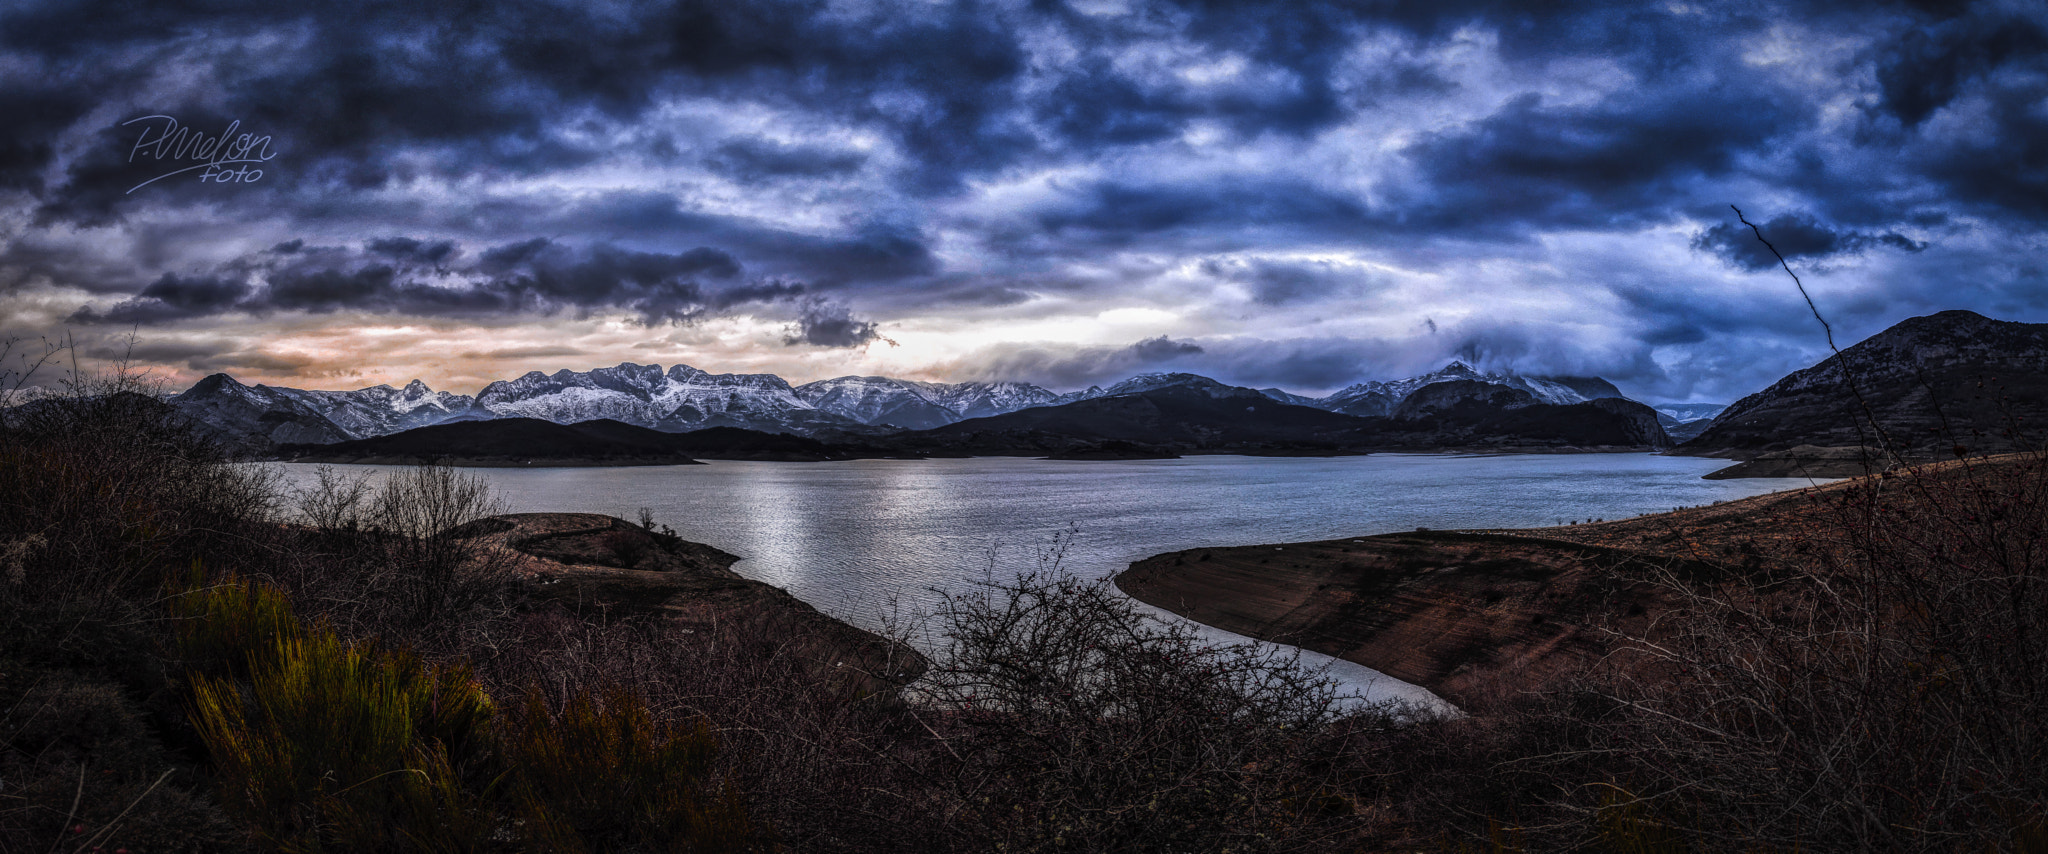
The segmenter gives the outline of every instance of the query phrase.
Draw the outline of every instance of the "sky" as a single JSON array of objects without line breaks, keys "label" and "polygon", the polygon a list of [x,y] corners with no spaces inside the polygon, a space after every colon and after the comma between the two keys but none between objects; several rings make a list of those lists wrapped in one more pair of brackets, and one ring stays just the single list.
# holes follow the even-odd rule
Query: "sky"
[{"label": "sky", "polygon": [[1644,402],[1733,401],[1827,355],[1821,329],[1791,280],[1730,207],[1739,207],[1787,257],[1844,346],[1907,318],[1960,307],[2005,320],[2048,322],[2048,7],[2035,3],[1294,2],[1031,0],[1012,2],[349,3],[9,1],[0,4],[0,333],[18,357],[64,339],[87,371],[122,361],[175,388],[212,373],[309,389],[410,381],[463,393],[523,373],[638,363],[779,374],[795,383],[851,374],[941,381],[1022,380],[1065,391],[1152,371],[1184,371],[1306,394],[1417,374],[1457,359],[1494,371],[1603,376]]}]

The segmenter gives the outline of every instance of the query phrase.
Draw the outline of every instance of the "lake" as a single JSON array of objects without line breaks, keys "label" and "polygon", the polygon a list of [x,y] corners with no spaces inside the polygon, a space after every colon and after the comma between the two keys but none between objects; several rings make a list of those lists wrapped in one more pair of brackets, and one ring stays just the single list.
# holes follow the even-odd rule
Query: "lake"
[{"label": "lake", "polygon": [[[487,478],[510,512],[551,511],[596,512],[634,519],[642,506],[683,537],[742,556],[736,572],[784,588],[834,616],[871,629],[931,606],[938,590],[964,591],[987,572],[1010,573],[1038,566],[1059,537],[1065,540],[1064,567],[1092,578],[1111,575],[1144,556],[1180,549],[1321,540],[1409,530],[1548,526],[1574,520],[1615,519],[1810,485],[1806,479],[1701,480],[1727,461],[1646,454],[1380,455],[1326,458],[1202,456],[1176,460],[1057,461],[1001,457],[808,463],[717,461],[698,466],[465,470]],[[1336,662],[1332,673],[1370,696],[1426,697],[1427,693],[1359,666]],[[316,466],[288,463],[286,477],[302,482]]]}]

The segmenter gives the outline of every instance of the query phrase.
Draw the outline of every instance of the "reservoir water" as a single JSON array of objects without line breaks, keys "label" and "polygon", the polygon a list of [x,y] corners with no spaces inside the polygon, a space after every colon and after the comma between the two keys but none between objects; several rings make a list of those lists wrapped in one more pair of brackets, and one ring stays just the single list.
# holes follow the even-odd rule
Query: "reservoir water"
[{"label": "reservoir water", "polygon": [[[1110,576],[1141,557],[1178,549],[1322,540],[1408,530],[1547,526],[1575,520],[1615,519],[1810,485],[1806,479],[1701,480],[1727,461],[1642,454],[1452,456],[1384,454],[1335,458],[1193,457],[1179,460],[1075,461],[991,458],[800,463],[717,461],[697,466],[465,470],[486,478],[511,512],[560,511],[605,513],[633,520],[642,506],[685,539],[711,544],[744,558],[733,568],[743,575],[782,587],[834,616],[871,629],[930,608],[938,591],[964,591],[989,572],[1008,574],[1038,566],[1058,537],[1066,540],[1063,567],[1090,577]],[[1370,696],[1425,697],[1427,693],[1356,665],[1335,661],[1332,674]],[[282,465],[289,480],[303,483],[315,466]]]}]

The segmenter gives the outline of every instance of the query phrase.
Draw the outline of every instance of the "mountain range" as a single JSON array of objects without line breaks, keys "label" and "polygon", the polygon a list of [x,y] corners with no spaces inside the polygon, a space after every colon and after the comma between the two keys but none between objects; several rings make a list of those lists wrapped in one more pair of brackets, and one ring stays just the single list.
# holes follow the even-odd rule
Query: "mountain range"
[{"label": "mountain range", "polygon": [[1227,453],[1257,455],[1327,455],[1389,450],[1437,451],[1453,449],[1503,451],[1661,449],[1672,445],[1652,408],[1618,397],[1562,403],[1546,403],[1525,387],[1470,380],[1450,380],[1416,386],[1390,416],[1360,416],[1286,402],[1264,391],[1231,386],[1192,374],[1145,375],[1113,387],[1100,396],[977,419],[883,439],[889,446],[921,454],[1044,455],[1059,458],[1148,458],[1194,453]]},{"label": "mountain range", "polygon": [[1355,385],[1319,399],[1273,390],[1238,389],[1205,377],[1183,373],[1144,373],[1113,385],[1060,394],[1023,382],[934,383],[882,377],[841,377],[794,386],[772,374],[713,374],[683,364],[667,368],[629,363],[586,371],[530,372],[516,379],[490,383],[474,397],[432,390],[416,379],[400,390],[384,385],[349,391],[319,391],[239,383],[227,374],[214,374],[168,400],[174,408],[248,452],[267,453],[281,445],[327,444],[372,438],[442,423],[527,417],[566,425],[602,419],[672,433],[727,427],[858,444],[906,431],[931,430],[977,419],[1191,385],[1231,389],[1270,401],[1334,414],[1364,417],[1391,417],[1416,389],[1459,380],[1517,390],[1537,404],[1569,405],[1622,396],[1612,384],[1598,378],[1538,377],[1485,373],[1455,361],[1439,371],[1402,380]]},{"label": "mountain range", "polygon": [[[282,444],[333,444],[451,422],[529,417],[565,425],[604,419],[669,433],[722,426],[856,443],[906,430],[924,430],[1036,408],[1129,395],[1196,381],[1222,386],[1220,382],[1184,373],[1147,373],[1112,385],[1059,394],[1028,383],[927,383],[889,377],[838,377],[795,386],[774,375],[717,375],[683,365],[667,368],[627,363],[606,369],[531,374],[487,385],[474,396],[433,390],[417,379],[399,390],[384,384],[351,391],[317,391],[245,384],[220,372],[169,398],[171,407],[249,453],[268,453]],[[1608,380],[1571,377],[1523,377],[1476,372],[1459,361],[1439,371],[1388,383],[1362,383],[1323,397],[1305,397],[1274,389],[1247,392],[1281,402],[1348,416],[1389,416],[1414,389],[1446,381],[1479,381],[1526,391],[1540,402],[1566,404],[1621,395]]]}]

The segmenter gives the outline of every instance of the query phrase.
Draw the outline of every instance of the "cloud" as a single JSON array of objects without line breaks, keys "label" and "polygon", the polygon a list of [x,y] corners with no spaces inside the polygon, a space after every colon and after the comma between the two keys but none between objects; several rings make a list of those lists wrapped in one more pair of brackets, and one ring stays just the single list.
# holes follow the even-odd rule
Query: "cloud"
[{"label": "cloud", "polygon": [[854,319],[846,306],[817,299],[810,299],[802,303],[798,320],[790,326],[783,342],[790,346],[803,345],[831,348],[849,348],[862,347],[880,340],[895,347],[896,342],[881,335],[876,323]]},{"label": "cloud", "polygon": [[816,178],[841,174],[858,170],[868,161],[868,155],[862,152],[801,144],[787,144],[766,139],[750,137],[728,141],[718,146],[707,160],[720,172],[736,180],[750,182],[786,177]]},{"label": "cloud", "polygon": [[1857,255],[1873,248],[1884,248],[1913,253],[1924,251],[1929,245],[1896,232],[1874,233],[1830,228],[1805,212],[1780,215],[1757,225],[1770,247],[1758,240],[1751,228],[1738,222],[1718,224],[1695,234],[1691,243],[1695,250],[1707,252],[1736,267],[1753,272],[1778,267],[1778,257],[1771,252],[1772,246],[1787,260],[1805,258],[1820,261],[1846,255]]},{"label": "cloud", "polygon": [[1964,90],[2009,64],[2038,65],[2043,54],[2048,52],[2048,32],[2039,21],[1986,4],[1978,4],[1972,13],[1909,32],[1883,48],[1883,54],[1876,64],[1876,78],[1883,96],[1877,106],[1910,128],[1919,125],[1937,111],[1953,102]]},{"label": "cloud", "polygon": [[1203,273],[1244,285],[1256,303],[1272,306],[1316,301],[1355,289],[1369,280],[1360,270],[1345,268],[1328,261],[1293,261],[1256,258],[1212,259],[1201,262]]},{"label": "cloud", "polygon": [[[453,240],[425,241],[403,237],[372,239],[365,246],[369,252],[389,257],[399,261],[433,265],[439,265],[456,257],[461,253]],[[286,243],[273,247],[272,252],[284,251],[279,254],[290,254],[304,244],[301,242],[285,250]]]},{"label": "cloud", "polygon": [[1739,90],[1726,82],[1703,91],[1622,91],[1589,105],[1557,104],[1536,93],[1521,94],[1484,119],[1464,128],[1427,135],[1403,152],[1423,180],[1403,200],[1409,222],[1435,233],[1462,232],[1478,236],[1518,235],[1532,229],[1629,228],[1668,219],[1701,179],[1722,177],[1735,169],[1739,155],[1795,128],[1801,116],[1786,96],[1760,80],[1756,88]]},{"label": "cloud", "polygon": [[69,322],[84,324],[114,323],[148,325],[216,314],[231,310],[252,293],[248,282],[233,278],[205,276],[182,277],[167,272],[132,297],[117,304],[102,313],[86,307],[73,314]]},{"label": "cloud", "polygon": [[701,281],[738,278],[743,269],[730,254],[704,246],[678,253],[646,252],[603,243],[574,246],[539,237],[485,248],[473,263],[459,263],[463,254],[453,241],[379,237],[358,250],[345,247],[308,247],[303,240],[289,241],[221,265],[222,275],[196,277],[167,274],[127,299],[102,312],[86,306],[71,316],[72,322],[154,324],[238,312],[260,316],[280,312],[315,314],[349,311],[428,317],[478,317],[519,314],[543,317],[568,312],[624,311],[637,315],[643,324],[686,323],[740,304],[788,299],[803,292],[803,285],[772,281],[742,284],[708,294]]},{"label": "cloud", "polygon": [[1058,389],[1113,383],[1137,373],[1176,367],[1205,352],[1201,345],[1160,336],[1117,347],[1042,344],[1030,345],[1000,345],[983,350],[967,358],[959,367],[960,373],[971,378],[995,381],[1024,381]]}]

